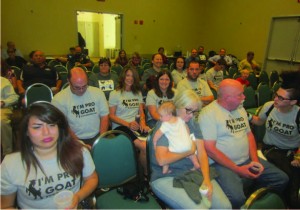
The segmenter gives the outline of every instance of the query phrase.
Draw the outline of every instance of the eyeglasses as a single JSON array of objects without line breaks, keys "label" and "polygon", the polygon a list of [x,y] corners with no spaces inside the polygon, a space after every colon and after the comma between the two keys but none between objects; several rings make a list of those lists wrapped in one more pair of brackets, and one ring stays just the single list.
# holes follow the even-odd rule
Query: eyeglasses
[{"label": "eyeglasses", "polygon": [[275,96],[276,97],[277,97],[279,101],[290,100],[294,100],[292,99],[285,98],[279,95],[278,94],[276,91]]},{"label": "eyeglasses", "polygon": [[199,111],[198,110],[194,110],[187,108],[185,108],[186,112],[186,114],[194,114],[194,115],[199,113]]},{"label": "eyeglasses", "polygon": [[80,86],[82,87],[74,86],[70,81],[70,86],[75,90],[79,91],[87,89],[88,85]]}]

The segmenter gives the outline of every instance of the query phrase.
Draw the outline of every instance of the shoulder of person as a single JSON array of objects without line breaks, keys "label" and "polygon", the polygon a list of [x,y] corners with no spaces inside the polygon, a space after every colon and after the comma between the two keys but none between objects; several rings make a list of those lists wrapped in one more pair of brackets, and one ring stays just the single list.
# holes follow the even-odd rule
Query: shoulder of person
[{"label": "shoulder of person", "polygon": [[22,161],[21,154],[20,152],[15,152],[11,153],[5,156],[5,157],[2,163],[4,163],[8,166],[16,166],[17,163],[21,163],[22,165]]}]

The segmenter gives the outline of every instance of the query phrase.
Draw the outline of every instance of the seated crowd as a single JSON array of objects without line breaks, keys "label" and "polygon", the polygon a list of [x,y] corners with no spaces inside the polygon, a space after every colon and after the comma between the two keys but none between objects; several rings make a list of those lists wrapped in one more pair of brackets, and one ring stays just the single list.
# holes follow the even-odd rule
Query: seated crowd
[{"label": "seated crowd", "polygon": [[[16,204],[21,208],[55,208],[50,200],[58,191],[47,191],[48,187],[63,183],[75,193],[70,209],[76,207],[79,202],[94,191],[98,182],[94,164],[89,151],[100,135],[111,129],[120,130],[128,134],[136,149],[143,172],[156,196],[171,208],[207,208],[220,209],[241,208],[249,195],[255,190],[262,187],[268,187],[284,196],[290,208],[300,208],[299,196],[300,176],[300,131],[299,127],[300,77],[300,71],[285,71],[281,72],[282,84],[275,94],[274,101],[267,102],[262,108],[258,116],[249,115],[243,107],[244,95],[244,86],[249,86],[247,79],[249,73],[261,71],[252,52],[247,52],[247,58],[239,62],[232,56],[226,54],[226,50],[222,48],[219,53],[211,57],[205,55],[203,46],[191,50],[191,56],[185,58],[179,55],[172,64],[163,53],[164,48],[159,48],[159,52],[152,56],[150,68],[144,69],[141,56],[136,51],[129,60],[125,51],[121,50],[114,64],[107,58],[101,58],[96,66],[78,45],[67,57],[60,57],[56,60],[69,66],[67,76],[68,87],[63,88],[60,72],[47,63],[43,52],[39,50],[33,51],[30,56],[30,62],[17,58],[15,45],[8,42],[7,58],[1,61],[1,142],[4,159],[1,165],[1,208],[11,208]],[[25,104],[24,96],[28,87],[35,83],[42,83],[51,88],[54,96],[51,103],[41,102],[26,107],[18,137],[20,141],[19,152],[13,152],[13,132],[10,125],[13,105],[18,104],[17,109],[23,109]],[[189,189],[174,187],[175,180],[200,176],[196,187],[207,187],[208,204],[190,195]],[[251,124],[266,125],[266,133],[263,139],[262,150],[266,160],[258,156],[258,147],[251,129]],[[242,75],[235,80],[227,77],[229,68],[236,68]],[[146,149],[146,142],[142,137],[151,132],[149,155]],[[21,67],[20,73],[15,74],[9,65]],[[35,190],[37,199],[30,201],[30,190]],[[150,156],[151,177],[147,165],[147,155]],[[53,183],[41,184],[42,180],[51,178]],[[122,67],[119,73],[113,69],[117,64]],[[80,186],[80,176],[83,176],[84,184]],[[63,182],[59,180],[59,174],[64,177]]]}]

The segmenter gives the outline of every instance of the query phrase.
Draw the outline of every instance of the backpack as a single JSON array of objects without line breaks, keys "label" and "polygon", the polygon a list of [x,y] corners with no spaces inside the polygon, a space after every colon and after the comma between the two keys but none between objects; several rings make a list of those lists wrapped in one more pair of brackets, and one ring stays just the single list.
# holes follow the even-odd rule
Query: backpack
[{"label": "backpack", "polygon": [[[296,119],[295,121],[298,129],[299,135],[300,133],[300,109],[299,109],[297,114]],[[268,117],[270,113],[273,109],[274,108],[274,104],[272,104],[266,113],[265,113],[267,117]]]},{"label": "backpack", "polygon": [[140,182],[139,178],[136,178],[136,179],[130,182],[125,184],[121,187],[118,187],[117,190],[118,193],[123,196],[124,199],[130,199],[136,202],[147,202],[149,201],[149,197],[147,196],[148,192],[145,185],[144,184]]}]

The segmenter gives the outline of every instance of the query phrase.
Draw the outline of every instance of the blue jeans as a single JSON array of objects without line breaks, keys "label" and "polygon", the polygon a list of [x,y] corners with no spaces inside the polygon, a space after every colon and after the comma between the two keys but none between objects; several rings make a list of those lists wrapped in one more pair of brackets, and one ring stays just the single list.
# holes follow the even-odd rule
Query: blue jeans
[{"label": "blue jeans", "polygon": [[[196,204],[187,194],[183,188],[173,188],[173,181],[174,177],[162,177],[150,183],[153,191],[157,197],[161,200],[169,207],[173,209],[208,209],[203,202]],[[213,189],[212,202],[212,209],[231,209],[231,206],[230,202],[216,181],[212,180]]]},{"label": "blue jeans", "polygon": [[[243,189],[245,181],[246,182],[252,181],[255,182],[255,186],[257,189],[263,187],[270,187],[278,192],[282,192],[285,188],[288,182],[288,176],[282,171],[270,163],[262,159],[259,159],[260,163],[264,166],[264,170],[262,174],[257,178],[255,180],[251,180],[246,178],[241,177],[233,171],[228,168],[223,166],[216,163],[213,164],[219,175],[216,179],[225,193],[229,199],[234,209],[240,208],[246,201],[246,197]],[[242,165],[249,164],[250,160],[242,164],[241,164]]]}]

